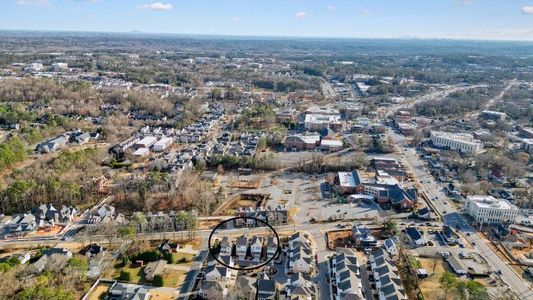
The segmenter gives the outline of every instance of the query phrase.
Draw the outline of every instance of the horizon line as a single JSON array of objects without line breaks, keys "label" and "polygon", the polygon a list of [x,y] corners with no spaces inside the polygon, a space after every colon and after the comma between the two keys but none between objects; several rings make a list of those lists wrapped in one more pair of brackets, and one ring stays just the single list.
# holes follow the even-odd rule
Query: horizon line
[{"label": "horizon line", "polygon": [[147,32],[138,30],[122,31],[109,31],[87,30],[62,30],[40,29],[12,29],[0,28],[0,33],[5,32],[30,32],[53,33],[78,33],[121,34],[128,35],[179,36],[215,37],[216,38],[230,37],[237,38],[253,38],[276,39],[298,39],[302,40],[306,39],[339,40],[409,40],[432,41],[442,40],[443,41],[459,41],[482,42],[508,42],[529,43],[533,43],[533,39],[524,40],[516,39],[501,39],[479,38],[443,37],[421,37],[415,36],[393,37],[345,37],[341,36],[337,37],[333,36],[306,36],[284,35],[245,35],[237,34],[203,33],[182,33],[160,32]]}]

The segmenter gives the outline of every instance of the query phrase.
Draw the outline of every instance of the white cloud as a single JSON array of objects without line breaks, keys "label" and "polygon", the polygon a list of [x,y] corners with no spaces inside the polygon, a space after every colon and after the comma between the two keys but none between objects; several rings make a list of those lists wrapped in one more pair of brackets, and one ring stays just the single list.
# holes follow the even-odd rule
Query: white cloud
[{"label": "white cloud", "polygon": [[335,5],[329,5],[327,9],[330,11],[335,11],[336,9]]},{"label": "white cloud", "polygon": [[171,3],[167,3],[155,2],[153,3],[141,5],[140,6],[141,9],[145,9],[157,11],[167,11],[172,10],[173,6]]},{"label": "white cloud", "polygon": [[17,0],[16,3],[16,4],[21,5],[28,5],[45,6],[50,6],[50,4],[48,0]]},{"label": "white cloud", "polygon": [[234,23],[236,23],[240,22],[240,18],[236,17],[234,17],[230,20]]},{"label": "white cloud", "polygon": [[361,11],[360,14],[364,16],[367,16],[371,14],[371,11],[367,9],[365,9]]},{"label": "white cloud", "polygon": [[295,13],[295,17],[301,19],[306,18],[308,16],[307,12],[301,11],[299,11]]},{"label": "white cloud", "polygon": [[522,13],[525,14],[533,14],[533,6],[523,6],[522,9]]}]

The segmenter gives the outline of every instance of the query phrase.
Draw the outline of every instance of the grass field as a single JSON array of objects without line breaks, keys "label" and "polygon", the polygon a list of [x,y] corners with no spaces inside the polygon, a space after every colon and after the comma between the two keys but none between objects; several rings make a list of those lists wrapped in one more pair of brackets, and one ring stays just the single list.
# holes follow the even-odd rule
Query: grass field
[{"label": "grass field", "polygon": [[113,278],[117,280],[120,280],[120,275],[121,271],[124,271],[130,273],[131,279],[130,283],[134,283],[136,284],[144,282],[144,274],[141,267],[134,268],[128,267],[118,267],[118,269],[116,264],[115,268],[115,272],[113,274]]},{"label": "grass field", "polygon": [[169,269],[165,270],[163,274],[164,282],[164,286],[167,287],[174,287],[172,288],[178,287],[182,283],[185,272],[181,271],[173,270],[167,270]]},{"label": "grass field", "polygon": [[186,265],[191,265],[195,255],[190,253],[174,253],[172,254],[174,261],[175,264]]}]

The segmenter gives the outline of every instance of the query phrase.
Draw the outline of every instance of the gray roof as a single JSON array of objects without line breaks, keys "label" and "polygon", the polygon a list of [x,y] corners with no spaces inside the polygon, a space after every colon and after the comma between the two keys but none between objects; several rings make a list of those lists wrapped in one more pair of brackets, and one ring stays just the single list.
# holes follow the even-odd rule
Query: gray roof
[{"label": "gray roof", "polygon": [[269,238],[268,236],[267,243],[267,247],[269,248],[274,247],[278,247],[277,240],[275,237],[270,236]]},{"label": "gray roof", "polygon": [[276,291],[276,284],[275,280],[269,279],[263,279],[261,278],[257,280],[258,292],[261,293],[275,293]]},{"label": "gray roof", "polygon": [[167,264],[167,260],[157,260],[159,261],[149,262],[144,269],[144,273],[145,273],[147,279],[151,280],[155,275],[162,274],[165,269]]},{"label": "gray roof", "polygon": [[453,253],[452,255],[446,258],[446,259],[448,263],[452,268],[455,272],[466,272],[468,271],[467,267],[463,261],[455,255]]},{"label": "gray roof", "polygon": [[254,236],[251,241],[251,246],[262,246],[263,244],[263,239],[262,237],[258,237]]},{"label": "gray roof", "polygon": [[244,236],[239,237],[236,242],[236,245],[239,246],[247,246],[248,244],[248,239],[247,237],[243,235]]},{"label": "gray roof", "polygon": [[226,236],[224,236],[220,242],[220,246],[224,248],[226,247],[230,247],[231,245],[231,244],[228,237]]},{"label": "gray roof", "polygon": [[408,235],[411,240],[418,240],[422,238],[422,236],[420,232],[414,227],[408,227],[406,230],[406,234]]},{"label": "gray roof", "polygon": [[143,287],[138,285],[132,284],[121,283],[117,282],[110,288],[109,292],[111,295],[111,299],[137,300],[145,300],[149,298],[149,291]]}]

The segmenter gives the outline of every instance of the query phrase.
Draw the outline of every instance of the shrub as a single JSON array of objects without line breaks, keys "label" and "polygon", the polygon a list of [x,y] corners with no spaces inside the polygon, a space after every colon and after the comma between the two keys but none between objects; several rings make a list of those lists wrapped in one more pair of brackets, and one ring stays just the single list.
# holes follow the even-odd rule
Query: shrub
[{"label": "shrub", "polygon": [[130,261],[129,256],[126,255],[122,257],[122,266],[124,266],[124,267],[128,265]]},{"label": "shrub", "polygon": [[131,275],[129,272],[125,271],[121,271],[119,279],[123,281],[128,281],[128,282],[132,280]]},{"label": "shrub", "polygon": [[166,252],[163,254],[163,258],[168,262],[166,263],[173,264],[175,262],[172,253]]},{"label": "shrub", "polygon": [[164,279],[162,275],[158,274],[154,276],[153,281],[154,282],[152,282],[154,286],[161,287],[164,285]]},{"label": "shrub", "polygon": [[143,260],[141,261],[147,262],[151,262],[159,260],[162,256],[162,254],[157,250],[150,250],[152,251],[147,251],[139,253],[136,255],[132,257],[132,261]]}]

